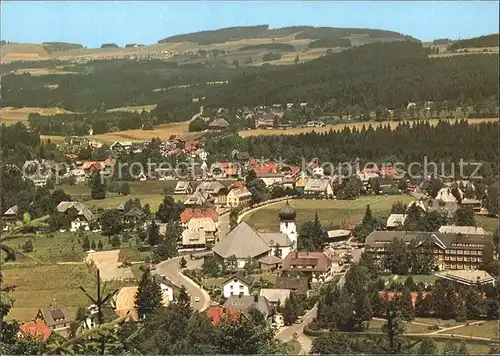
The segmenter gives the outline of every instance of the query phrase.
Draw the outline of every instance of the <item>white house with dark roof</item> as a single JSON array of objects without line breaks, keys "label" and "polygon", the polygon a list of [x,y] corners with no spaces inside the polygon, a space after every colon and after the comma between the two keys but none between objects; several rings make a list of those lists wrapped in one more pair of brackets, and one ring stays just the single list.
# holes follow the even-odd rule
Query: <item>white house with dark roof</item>
[{"label": "white house with dark roof", "polygon": [[[91,211],[83,204],[80,202],[64,201],[58,204],[56,209],[58,213],[64,214],[69,217],[72,217],[70,231],[74,232],[82,228],[85,230],[90,230],[89,224],[95,220],[95,217]],[[73,208],[76,213],[74,214],[68,214]]]},{"label": "white house with dark roof", "polygon": [[314,196],[318,197],[329,198],[334,196],[334,192],[329,179],[327,178],[322,179],[318,178],[311,178],[308,179],[304,188],[304,194],[310,196]]},{"label": "white house with dark roof", "polygon": [[223,284],[223,293],[224,297],[228,298],[234,295],[242,295],[249,296],[250,294],[254,279],[251,275],[245,276],[242,274],[236,274],[226,280]]}]

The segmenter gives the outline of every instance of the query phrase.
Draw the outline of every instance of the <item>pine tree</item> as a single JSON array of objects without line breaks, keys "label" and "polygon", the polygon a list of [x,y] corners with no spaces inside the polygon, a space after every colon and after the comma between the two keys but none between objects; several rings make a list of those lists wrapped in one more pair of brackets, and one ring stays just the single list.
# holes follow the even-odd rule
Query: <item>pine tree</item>
[{"label": "pine tree", "polygon": [[97,245],[97,249],[100,250],[104,249],[103,248],[103,244],[101,240],[99,240]]},{"label": "pine tree", "polygon": [[401,315],[401,316],[404,320],[409,321],[413,320],[415,317],[415,313],[413,307],[411,293],[409,289],[405,287],[404,286],[401,297],[398,301],[398,305]]},{"label": "pine tree", "polygon": [[459,348],[457,352],[460,355],[467,355],[469,354],[468,349],[466,343],[462,341],[460,344]]},{"label": "pine tree", "polygon": [[96,248],[96,244],[95,241],[92,241],[91,245],[91,249],[95,251],[97,247]]},{"label": "pine tree", "polygon": [[149,316],[153,315],[156,309],[160,308],[162,305],[162,294],[161,289],[158,283],[152,277],[149,269],[146,269],[143,274],[140,282],[138,288],[137,292],[135,296],[135,307],[137,311],[139,318],[142,320]]},{"label": "pine tree", "polygon": [[435,341],[431,338],[424,338],[419,346],[418,350],[418,354],[423,355],[435,355],[437,352],[437,345]]},{"label": "pine tree", "polygon": [[89,184],[91,189],[91,198],[94,199],[104,199],[106,196],[106,188],[103,181],[101,180],[103,179],[100,173],[101,172],[96,171],[94,172],[93,172],[90,178]]},{"label": "pine tree", "polygon": [[90,242],[88,236],[85,235],[83,240],[83,244],[82,246],[84,250],[89,250],[90,248]]},{"label": "pine tree", "polygon": [[371,209],[369,203],[366,207],[366,209],[364,217],[362,221],[362,224],[367,227],[374,227],[375,223],[375,221],[371,211]]},{"label": "pine tree", "polygon": [[189,295],[188,295],[186,287],[183,284],[180,289],[178,298],[177,299],[177,303],[183,308],[187,315],[191,315],[192,311],[191,304],[191,300]]},{"label": "pine tree", "polygon": [[447,340],[443,348],[442,354],[445,355],[453,355],[457,353],[457,348],[455,343],[450,340]]},{"label": "pine tree", "polygon": [[428,315],[428,311],[426,307],[426,303],[424,301],[424,297],[422,292],[420,291],[419,291],[416,298],[415,305],[415,315],[418,317],[425,317]]},{"label": "pine tree", "polygon": [[465,322],[467,319],[467,310],[464,304],[461,300],[458,300],[458,302],[455,306],[455,320],[458,322]]},{"label": "pine tree", "polygon": [[160,236],[159,229],[158,225],[157,225],[155,220],[153,219],[149,228],[148,229],[148,233],[147,240],[148,238],[148,243],[150,246],[154,246],[158,244],[160,240]]}]

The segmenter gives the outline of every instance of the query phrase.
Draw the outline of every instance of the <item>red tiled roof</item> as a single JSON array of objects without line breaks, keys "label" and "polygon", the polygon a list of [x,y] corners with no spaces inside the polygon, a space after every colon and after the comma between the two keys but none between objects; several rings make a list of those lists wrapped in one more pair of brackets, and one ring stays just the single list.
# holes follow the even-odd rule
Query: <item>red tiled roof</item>
[{"label": "red tiled roof", "polygon": [[214,325],[220,324],[219,323],[223,320],[228,319],[234,321],[238,321],[239,319],[239,314],[237,309],[229,307],[227,308],[220,307],[216,306],[213,306],[206,310],[207,317],[208,316]]},{"label": "red tiled roof", "polygon": [[193,218],[212,218],[213,221],[216,222],[218,221],[218,215],[215,209],[197,209],[187,208],[180,214],[181,222],[183,223],[187,223]]},{"label": "red tiled roof", "polygon": [[39,320],[40,321],[32,321],[24,324],[19,327],[20,332],[23,334],[32,336],[36,338],[41,337],[42,337],[45,342],[47,341],[51,334],[51,330],[44,322]]},{"label": "red tiled roof", "polygon": [[96,161],[85,161],[82,166],[82,169],[87,170],[93,168],[97,170],[101,170],[102,167],[100,162]]},{"label": "red tiled roof", "polygon": [[253,169],[256,174],[267,173],[277,173],[278,169],[276,164],[271,162],[272,163],[265,163],[262,165],[258,165]]},{"label": "red tiled roof", "polygon": [[252,158],[248,161],[248,165],[253,167],[259,164],[259,160],[255,158]]},{"label": "red tiled roof", "polygon": [[[402,293],[397,292],[381,291],[379,293],[384,299],[388,300],[392,300],[397,296],[401,296]],[[416,299],[418,295],[418,293],[416,292],[410,292],[411,295],[413,307],[415,307]],[[422,292],[424,298],[428,293],[427,292]]]}]

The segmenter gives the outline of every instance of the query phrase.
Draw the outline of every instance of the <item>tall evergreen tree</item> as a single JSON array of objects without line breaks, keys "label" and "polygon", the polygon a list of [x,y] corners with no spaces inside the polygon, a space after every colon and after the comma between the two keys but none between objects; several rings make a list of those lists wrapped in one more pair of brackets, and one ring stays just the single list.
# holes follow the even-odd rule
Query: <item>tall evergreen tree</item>
[{"label": "tall evergreen tree", "polygon": [[182,308],[186,314],[187,315],[191,315],[192,311],[193,311],[191,305],[191,299],[187,291],[186,286],[182,285],[179,292],[179,296],[178,297],[177,302]]},{"label": "tall evergreen tree", "polygon": [[455,212],[454,217],[454,221],[456,225],[461,226],[476,226],[475,215],[475,214],[472,208],[468,206],[460,206]]},{"label": "tall evergreen tree", "polygon": [[101,175],[99,171],[96,171],[92,173],[90,178],[89,185],[91,189],[91,198],[95,200],[98,199],[104,199],[106,196],[106,188]]},{"label": "tall evergreen tree", "polygon": [[409,321],[413,320],[415,317],[415,312],[413,307],[411,293],[409,289],[405,287],[404,286],[402,293],[401,298],[399,298],[398,303],[398,307],[400,311],[401,315],[401,316],[404,320]]},{"label": "tall evergreen tree", "polygon": [[159,285],[153,278],[148,268],[143,273],[141,280],[139,284],[137,292],[135,296],[135,305],[139,318],[142,320],[154,314],[155,311],[162,306],[162,293]]},{"label": "tall evergreen tree", "polygon": [[437,354],[437,345],[435,341],[431,338],[426,337],[425,339],[424,337],[418,349],[418,354],[423,355],[433,355]]}]

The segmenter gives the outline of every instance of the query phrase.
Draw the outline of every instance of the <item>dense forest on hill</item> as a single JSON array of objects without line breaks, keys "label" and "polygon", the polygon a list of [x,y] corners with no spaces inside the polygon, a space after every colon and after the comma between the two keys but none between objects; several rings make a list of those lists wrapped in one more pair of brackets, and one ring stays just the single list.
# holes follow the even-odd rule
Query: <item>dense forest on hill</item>
[{"label": "dense forest on hill", "polygon": [[500,34],[496,33],[497,34],[492,34],[473,38],[460,40],[455,42],[448,46],[448,50],[456,50],[464,48],[471,48],[494,47],[498,47],[500,44]]},{"label": "dense forest on hill", "polygon": [[219,43],[223,43],[228,41],[242,39],[259,37],[268,30],[269,26],[267,25],[260,25],[258,26],[232,27],[215,30],[201,31],[193,33],[174,35],[158,41],[158,43],[183,42],[193,42],[204,45]]},{"label": "dense forest on hill", "polygon": [[294,45],[283,43],[267,43],[269,44],[247,45],[239,48],[238,51],[243,51],[264,50],[270,50],[287,52],[291,52],[296,51],[296,49]]},{"label": "dense forest on hill", "polygon": [[319,48],[326,48],[345,47],[351,47],[351,41],[348,39],[334,38],[336,39],[330,38],[325,39],[315,40],[308,45],[308,49]]},{"label": "dense forest on hill", "polygon": [[100,134],[113,131],[135,129],[148,128],[152,129],[156,121],[151,114],[145,111],[141,113],[135,112],[124,112],[118,111],[116,112],[95,112],[83,114],[60,114],[48,116],[44,116],[37,114],[30,114],[29,119],[30,127],[42,134],[52,135],[73,136],[82,136],[89,135],[92,128],[94,134]]},{"label": "dense forest on hill", "polygon": [[[289,66],[236,67],[225,64],[195,63],[180,66],[174,61],[151,60],[145,61],[105,60],[67,66],[69,71],[80,73],[73,75],[45,75],[39,76],[8,74],[2,76],[2,106],[59,107],[81,113],[127,106],[159,104],[162,120],[182,121],[198,111],[191,104],[192,98],[207,97],[203,105],[207,108],[225,107],[229,108],[291,102],[307,102],[310,109],[317,105],[338,110],[357,105],[367,110],[373,110],[380,106],[388,108],[403,108],[410,102],[441,101],[470,102],[475,103],[491,97],[498,98],[498,55],[484,54],[435,58],[428,58],[429,49],[416,42],[408,42],[377,43],[356,47],[308,62]],[[227,80],[228,84],[210,85],[206,83]],[[54,66],[60,63],[51,61],[46,65]],[[11,64],[8,70],[16,69],[16,64]],[[49,89],[48,85],[58,85]]]},{"label": "dense forest on hill", "polygon": [[295,36],[296,39],[338,39],[348,37],[352,35],[366,35],[371,38],[387,38],[403,40],[415,40],[413,37],[400,34],[396,32],[383,30],[374,29],[352,28],[344,28],[322,27],[310,27],[305,29],[300,33]]},{"label": "dense forest on hill", "polygon": [[[153,104],[178,93],[167,89],[181,85],[190,85],[203,84],[207,82],[229,80],[242,73],[250,73],[257,72],[260,68],[250,67],[244,67],[235,69],[220,65],[208,67],[202,64],[178,66],[176,62],[170,62],[158,60],[145,61],[105,60],[71,67],[71,71],[78,71],[83,75],[47,75],[41,76],[19,75],[6,75],[2,77],[2,85],[1,90],[3,106],[61,107],[74,111],[82,112],[127,106]],[[57,89],[49,89],[43,85],[48,84],[58,84]],[[191,100],[189,93],[184,92]]]},{"label": "dense forest on hill", "polygon": [[67,51],[75,49],[83,48],[83,45],[79,44],[62,42],[43,42],[43,46],[46,51],[50,53],[51,53],[55,51]]},{"label": "dense forest on hill", "polygon": [[366,108],[373,108],[380,104],[393,109],[404,106],[409,102],[475,99],[498,94],[498,57],[494,55],[458,56],[442,58],[428,58],[429,49],[416,42],[407,41],[390,43],[376,43],[352,48],[337,54],[324,57],[291,67],[275,67],[250,75],[242,76],[233,80],[215,95],[207,97],[208,102],[215,106],[230,105],[236,107],[244,105],[258,105],[291,102],[323,103],[333,99],[345,106],[358,104]]},{"label": "dense forest on hill", "polygon": [[376,127],[368,126],[359,130],[346,128],[339,132],[335,131],[320,134],[314,133],[295,135],[269,136],[256,136],[243,139],[239,137],[229,137],[216,140],[208,140],[206,144],[209,152],[213,152],[220,159],[230,156],[232,150],[236,149],[248,151],[253,157],[265,157],[271,159],[284,158],[287,163],[300,165],[303,157],[307,162],[316,157],[322,162],[340,162],[353,161],[359,158],[362,164],[372,161],[377,163],[390,162],[422,162],[425,156],[429,162],[446,162],[445,167],[450,168],[450,162],[458,162],[462,157],[464,161],[487,162],[483,167],[482,174],[489,176],[498,171],[498,147],[499,141],[498,132],[499,126],[498,122],[494,123],[469,124],[465,121],[452,124],[442,121],[435,127],[430,126],[428,122],[402,122],[396,130],[392,131],[389,125],[382,124]]},{"label": "dense forest on hill", "polygon": [[396,32],[383,30],[371,29],[346,28],[300,26],[287,27],[275,29],[269,29],[269,25],[261,25],[257,26],[233,27],[214,30],[191,33],[172,36],[158,41],[158,43],[181,42],[194,42],[203,45],[221,43],[234,40],[270,37],[281,37],[296,34],[295,39],[334,39],[356,35],[366,35],[371,38],[414,39],[410,36],[406,36]]}]

